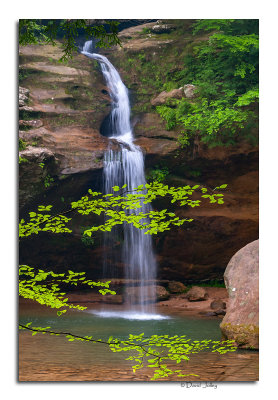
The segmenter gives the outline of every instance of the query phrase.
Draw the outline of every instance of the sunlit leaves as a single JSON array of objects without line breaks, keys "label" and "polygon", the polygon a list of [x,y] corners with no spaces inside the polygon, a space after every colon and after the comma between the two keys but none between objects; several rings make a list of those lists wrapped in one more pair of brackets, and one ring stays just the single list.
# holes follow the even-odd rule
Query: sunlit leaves
[{"label": "sunlit leaves", "polygon": [[[110,231],[114,225],[126,223],[131,224],[137,228],[144,230],[144,234],[155,234],[169,230],[171,225],[181,226],[185,222],[191,222],[191,218],[180,218],[175,212],[166,210],[151,210],[147,212],[132,212],[132,210],[140,210],[141,206],[162,197],[168,198],[170,203],[180,206],[197,207],[204,198],[211,203],[223,204],[223,194],[216,192],[226,188],[226,184],[217,187],[212,191],[199,185],[178,187],[170,187],[159,182],[152,182],[127,191],[127,186],[113,188],[114,194],[103,195],[99,192],[88,191],[88,195],[84,196],[79,200],[71,203],[71,208],[63,213],[51,215],[51,205],[40,205],[37,212],[29,212],[29,221],[21,220],[19,231],[20,237],[26,237],[41,231],[47,231],[55,233],[72,232],[65,226],[70,220],[65,214],[76,212],[83,215],[93,214],[106,216],[105,223],[91,227],[85,230],[82,234],[91,237],[94,231]],[[174,374],[178,377],[197,376],[193,374],[183,374],[181,369],[176,370],[167,364],[174,362],[178,364],[189,360],[189,354],[210,349],[209,341],[191,341],[184,336],[153,335],[149,338],[145,338],[143,333],[139,335],[130,335],[126,341],[110,337],[107,342],[102,340],[95,340],[90,336],[83,337],[67,333],[50,331],[48,327],[41,327],[31,328],[30,324],[20,325],[20,329],[29,329],[34,336],[38,333],[54,335],[65,335],[68,341],[72,342],[76,340],[102,343],[108,345],[112,352],[132,352],[126,359],[134,362],[132,368],[134,373],[145,366],[154,369],[152,380],[163,379]],[[109,282],[94,282],[85,278],[84,273],[76,273],[70,270],[66,273],[56,274],[52,271],[48,272],[40,269],[37,271],[33,268],[22,264],[19,269],[19,293],[22,297],[34,300],[44,305],[57,309],[58,316],[63,315],[69,307],[84,311],[85,307],[71,304],[60,289],[60,284],[81,285],[86,285],[90,287],[100,287],[99,292],[104,295],[107,293],[116,294],[109,289]],[[215,341],[212,350],[221,353],[234,350],[231,343],[222,343],[218,347]],[[198,194],[201,200],[191,198],[194,194]]]},{"label": "sunlit leaves", "polygon": [[41,214],[40,212],[51,211],[52,205],[45,206],[41,205],[38,208],[38,212],[29,212],[29,216],[30,218],[28,222],[23,219],[22,218],[19,224],[19,237],[21,238],[29,236],[34,233],[37,234],[41,231],[49,231],[53,233],[69,233],[72,231],[65,226],[70,220],[72,218],[67,218],[66,216],[61,214],[59,215]]},{"label": "sunlit leaves", "polygon": [[253,89],[255,90],[250,90],[239,97],[235,105],[240,106],[247,106],[252,103],[258,101],[259,97],[259,89]]},{"label": "sunlit leaves", "polygon": [[[196,185],[192,187],[188,185],[181,187],[170,187],[160,182],[154,181],[130,190],[126,190],[126,184],[122,187],[116,186],[113,187],[113,192],[105,195],[99,192],[93,192],[90,188],[88,195],[84,196],[79,200],[71,203],[71,209],[65,211],[54,215],[49,214],[51,210],[51,205],[40,205],[37,212],[29,212],[30,219],[27,223],[23,218],[19,226],[19,237],[26,237],[32,234],[37,234],[41,231],[46,231],[54,233],[70,233],[71,231],[66,225],[72,219],[64,215],[75,212],[84,215],[94,214],[106,216],[104,223],[90,227],[83,232],[83,236],[92,237],[93,232],[100,231],[111,231],[114,226],[125,224],[131,224],[135,227],[144,231],[145,234],[156,234],[170,229],[172,225],[180,226],[187,222],[192,222],[191,218],[181,218],[172,211],[170,212],[166,209],[161,210],[139,211],[143,204],[148,204],[159,198],[164,197],[168,198],[169,204],[173,203],[177,206],[181,207],[185,206],[193,208],[200,206],[202,198],[207,199],[212,203],[223,204],[223,200],[217,199],[216,194],[206,195],[200,195],[206,193],[209,189]],[[220,190],[226,188],[227,185],[222,185],[213,190]],[[199,194],[201,199],[194,199],[190,198],[195,194]],[[46,211],[47,214],[41,214]]]},{"label": "sunlit leaves", "polygon": [[109,282],[96,282],[86,279],[84,272],[78,273],[69,270],[68,273],[55,274],[53,271],[47,272],[41,269],[37,270],[27,265],[19,265],[19,295],[24,298],[33,300],[43,305],[53,308],[58,309],[57,315],[61,315],[66,312],[67,309],[72,308],[83,310],[87,308],[83,306],[71,304],[61,291],[60,284],[67,284],[75,286],[80,285],[84,285],[91,288],[100,286],[99,292],[104,295],[107,294],[115,294],[115,292],[109,289]]},{"label": "sunlit leaves", "polygon": [[211,42],[215,41],[217,46],[220,47],[229,47],[231,52],[234,53],[242,53],[249,52],[253,48],[258,49],[259,47],[259,40],[258,35],[254,34],[235,36],[218,33],[216,33],[210,37],[210,42]]}]

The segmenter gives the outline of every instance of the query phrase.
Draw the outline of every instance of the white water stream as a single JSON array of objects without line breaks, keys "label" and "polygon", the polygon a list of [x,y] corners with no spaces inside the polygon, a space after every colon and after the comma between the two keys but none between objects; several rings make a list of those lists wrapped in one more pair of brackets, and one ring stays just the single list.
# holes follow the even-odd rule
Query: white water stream
[{"label": "white water stream", "polygon": [[[129,191],[141,185],[146,183],[144,171],[144,158],[141,149],[133,143],[134,138],[130,122],[130,107],[128,94],[128,90],[122,81],[118,72],[106,57],[92,52],[92,45],[90,40],[84,44],[82,54],[99,62],[109,93],[112,103],[110,126],[112,134],[108,137],[117,139],[122,149],[117,151],[110,149],[106,151],[104,159],[104,193],[112,193],[112,187],[127,185],[126,190]],[[125,278],[129,281],[135,282],[136,289],[126,287],[127,298],[129,298],[126,314],[128,318],[137,315],[139,319],[144,319],[144,314],[148,320],[151,314],[157,319],[158,315],[154,314],[154,304],[147,301],[155,298],[156,294],[154,279],[156,278],[156,263],[153,250],[151,236],[136,228],[131,224],[124,224],[124,235],[122,247],[122,262],[125,268]],[[146,205],[142,203],[142,208],[135,210],[129,210],[128,212],[133,213],[146,212],[150,211],[150,205]],[[112,243],[111,238],[113,234],[113,229],[112,232],[107,233],[105,239],[105,244],[108,246]],[[107,267],[107,260],[104,260],[104,272]],[[118,230],[114,229],[114,233]]]}]

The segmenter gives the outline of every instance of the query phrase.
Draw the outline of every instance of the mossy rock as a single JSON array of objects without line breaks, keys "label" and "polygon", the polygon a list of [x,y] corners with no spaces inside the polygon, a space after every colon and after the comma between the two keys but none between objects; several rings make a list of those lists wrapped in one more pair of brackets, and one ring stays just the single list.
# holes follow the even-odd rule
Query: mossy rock
[{"label": "mossy rock", "polygon": [[220,326],[222,334],[225,339],[234,340],[237,346],[241,348],[255,349],[259,349],[259,327],[254,324],[240,324],[234,325],[230,323],[225,323],[221,322]]}]

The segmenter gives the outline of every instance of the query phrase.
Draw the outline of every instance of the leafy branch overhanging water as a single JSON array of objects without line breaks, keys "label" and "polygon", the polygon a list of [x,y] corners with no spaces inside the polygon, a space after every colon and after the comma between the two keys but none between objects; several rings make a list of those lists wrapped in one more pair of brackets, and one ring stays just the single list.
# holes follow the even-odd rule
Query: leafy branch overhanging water
[{"label": "leafy branch overhanging water", "polygon": [[[200,205],[201,200],[194,200],[190,199],[194,192],[199,193],[201,197],[215,204],[223,204],[223,194],[217,192],[228,185],[222,185],[210,191],[198,185],[176,188],[155,182],[137,188],[128,193],[124,188],[114,187],[114,192],[107,195],[89,190],[88,195],[83,197],[78,201],[72,203],[70,208],[58,214],[41,214],[41,212],[49,212],[53,206],[40,205],[37,212],[30,212],[30,221],[21,220],[19,232],[21,238],[44,231],[56,233],[68,233],[72,231],[65,226],[71,219],[64,215],[71,213],[79,213],[85,215],[92,213],[99,215],[103,213],[109,216],[105,223],[86,230],[84,234],[91,236],[95,230],[110,230],[112,226],[127,221],[140,229],[144,229],[146,234],[154,234],[170,229],[170,225],[181,225],[185,222],[189,222],[193,219],[181,219],[174,213],[166,210],[158,211],[150,211],[138,218],[138,214],[132,214],[133,218],[126,212],[131,208],[140,208],[142,202],[150,202],[159,197],[169,197],[171,203],[175,202],[180,206],[186,206],[194,207]],[[144,367],[154,368],[154,374],[151,380],[165,378],[176,373],[177,377],[198,376],[194,374],[183,374],[181,369],[176,370],[173,366],[173,362],[178,363],[189,360],[189,355],[203,351],[210,351],[222,354],[236,349],[231,341],[224,342],[207,340],[199,341],[193,341],[184,336],[153,335],[146,339],[143,333],[139,335],[130,334],[128,340],[121,340],[117,338],[110,337],[108,341],[96,339],[91,336],[80,336],[67,332],[52,331],[50,327],[34,327],[29,324],[20,324],[18,328],[32,331],[32,336],[38,333],[65,336],[70,342],[75,340],[105,344],[114,352],[128,351],[132,354],[125,359],[136,362],[132,367],[134,373]],[[72,285],[76,285],[81,283],[90,287],[101,286],[100,292],[104,295],[107,293],[114,294],[109,288],[109,282],[96,282],[86,279],[85,273],[76,273],[70,270],[67,274],[57,274],[40,270],[36,273],[32,267],[22,265],[19,270],[20,277],[19,284],[20,295],[56,309],[59,316],[65,313],[68,308],[76,308],[82,311],[85,307],[70,304],[59,288],[59,283],[68,283]],[[150,222],[148,227],[142,222],[147,216]]]}]

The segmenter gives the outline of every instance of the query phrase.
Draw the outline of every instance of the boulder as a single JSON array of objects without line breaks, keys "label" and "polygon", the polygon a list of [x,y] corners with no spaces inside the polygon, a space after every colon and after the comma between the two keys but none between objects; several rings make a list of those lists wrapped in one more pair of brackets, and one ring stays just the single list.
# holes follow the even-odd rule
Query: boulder
[{"label": "boulder", "polygon": [[218,310],[215,310],[215,314],[218,315],[224,315],[222,316],[226,315],[226,311],[224,310],[220,310],[222,309]]},{"label": "boulder", "polygon": [[186,290],[186,286],[182,283],[177,281],[170,281],[168,285],[168,289],[170,293],[181,293],[185,291]]},{"label": "boulder", "polygon": [[217,300],[213,300],[210,305],[210,308],[214,310],[219,310],[226,309],[226,303],[219,299],[215,299]]},{"label": "boulder", "polygon": [[194,98],[196,96],[195,93],[196,88],[195,85],[189,84],[184,85],[184,86],[177,89],[174,89],[168,92],[166,91],[161,92],[161,93],[150,101],[153,106],[157,106],[166,104],[171,99],[181,99],[184,97],[190,99]]},{"label": "boulder", "polygon": [[229,301],[227,305],[227,312],[220,326],[224,338],[234,340],[238,347],[259,349],[259,241],[257,240],[250,243],[238,251],[229,262],[224,275],[225,284],[228,290],[229,296]]},{"label": "boulder", "polygon": [[156,293],[157,301],[161,301],[169,299],[170,296],[168,291],[162,286],[156,286]]},{"label": "boulder", "polygon": [[156,97],[151,100],[151,104],[154,106],[164,105],[165,103],[171,99],[182,99],[180,98],[184,97],[184,90],[182,87],[178,89],[174,89],[168,92],[164,91],[162,92]]},{"label": "boulder", "polygon": [[195,94],[196,86],[192,84],[185,84],[183,88],[185,97],[190,99],[195,97],[196,96]]},{"label": "boulder", "polygon": [[208,295],[207,291],[202,287],[194,286],[187,292],[186,297],[189,301],[202,301],[207,300],[208,296]]}]

